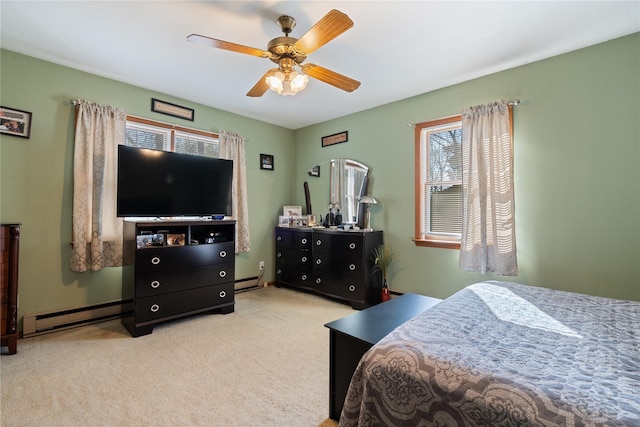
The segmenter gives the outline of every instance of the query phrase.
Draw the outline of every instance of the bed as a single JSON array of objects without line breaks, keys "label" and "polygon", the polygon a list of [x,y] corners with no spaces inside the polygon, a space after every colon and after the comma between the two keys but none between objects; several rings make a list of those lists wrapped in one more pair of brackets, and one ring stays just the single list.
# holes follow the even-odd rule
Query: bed
[{"label": "bed", "polygon": [[340,427],[365,426],[640,426],[640,302],[616,300],[505,282],[489,281],[471,285],[398,327],[374,346],[362,357],[351,381],[339,423]]}]

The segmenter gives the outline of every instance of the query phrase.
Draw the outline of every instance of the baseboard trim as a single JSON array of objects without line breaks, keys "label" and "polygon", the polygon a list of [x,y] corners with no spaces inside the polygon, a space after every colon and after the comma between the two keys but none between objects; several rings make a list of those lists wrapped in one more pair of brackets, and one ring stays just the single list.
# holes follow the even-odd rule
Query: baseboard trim
[{"label": "baseboard trim", "polygon": [[[131,313],[133,306],[133,300],[116,300],[109,302],[64,310],[47,312],[23,316],[23,326],[22,337],[27,338],[39,335],[72,328],[122,317]],[[238,293],[269,286],[270,282],[261,282],[262,276],[256,276],[237,280],[234,283],[234,293]]]}]

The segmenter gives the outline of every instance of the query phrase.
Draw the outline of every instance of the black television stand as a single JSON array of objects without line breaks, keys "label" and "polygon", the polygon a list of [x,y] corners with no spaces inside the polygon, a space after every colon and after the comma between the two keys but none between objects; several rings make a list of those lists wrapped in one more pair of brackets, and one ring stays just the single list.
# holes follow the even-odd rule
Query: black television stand
[{"label": "black television stand", "polygon": [[[124,221],[124,257],[122,298],[133,301],[133,309],[130,315],[123,317],[122,322],[133,337],[150,334],[156,324],[199,313],[212,312],[226,314],[234,311],[235,246],[235,220],[195,221]],[[153,245],[146,246],[147,241],[154,241]]]}]

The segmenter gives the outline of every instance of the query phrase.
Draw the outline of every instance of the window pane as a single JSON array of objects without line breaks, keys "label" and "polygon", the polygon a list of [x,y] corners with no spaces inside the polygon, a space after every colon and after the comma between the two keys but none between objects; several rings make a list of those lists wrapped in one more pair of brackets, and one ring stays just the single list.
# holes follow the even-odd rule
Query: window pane
[{"label": "window pane", "polygon": [[169,150],[169,130],[142,125],[137,123],[127,122],[126,129],[126,134],[125,145],[158,150]]},{"label": "window pane", "polygon": [[211,157],[219,157],[219,147],[218,140],[202,136],[175,131],[175,152],[186,153]]},{"label": "window pane", "polygon": [[461,234],[462,225],[463,196],[461,185],[452,185],[450,186],[431,186],[429,198],[430,204],[430,223],[429,232],[434,233]]},{"label": "window pane", "polygon": [[462,135],[461,128],[457,128],[444,131],[433,132],[429,133],[429,144],[428,148],[429,158],[429,175],[427,180],[433,183],[440,183],[461,181],[462,177],[461,146],[461,139]]}]

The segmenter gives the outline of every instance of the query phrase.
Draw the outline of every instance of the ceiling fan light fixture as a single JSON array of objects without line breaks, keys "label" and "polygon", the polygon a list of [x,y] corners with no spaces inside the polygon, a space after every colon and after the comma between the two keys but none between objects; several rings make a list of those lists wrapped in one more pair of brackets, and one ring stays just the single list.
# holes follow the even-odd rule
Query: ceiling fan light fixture
[{"label": "ceiling fan light fixture", "polygon": [[286,73],[278,71],[265,78],[266,82],[270,89],[284,96],[293,96],[297,93],[305,88],[309,80],[308,76],[301,72],[293,71]]},{"label": "ceiling fan light fixture", "polygon": [[303,90],[306,86],[309,80],[308,76],[300,72],[293,71],[289,77],[292,90],[296,92]]},{"label": "ceiling fan light fixture", "polygon": [[266,77],[266,82],[271,90],[280,93],[283,89],[283,84],[285,77],[284,72],[278,71],[272,75]]}]

